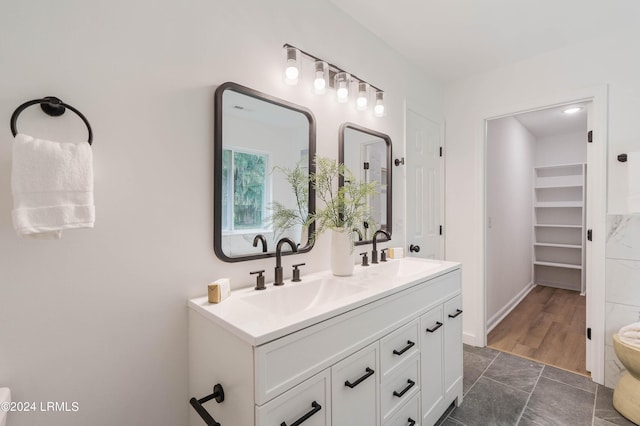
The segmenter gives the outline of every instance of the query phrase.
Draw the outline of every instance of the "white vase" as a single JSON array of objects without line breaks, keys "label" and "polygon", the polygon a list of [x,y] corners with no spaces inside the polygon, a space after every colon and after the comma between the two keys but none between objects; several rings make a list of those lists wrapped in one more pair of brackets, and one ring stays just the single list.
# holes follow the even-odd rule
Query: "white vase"
[{"label": "white vase", "polygon": [[353,274],[354,266],[353,247],[352,236],[346,230],[340,229],[332,229],[331,252],[331,269],[333,274],[337,276],[349,276]]}]

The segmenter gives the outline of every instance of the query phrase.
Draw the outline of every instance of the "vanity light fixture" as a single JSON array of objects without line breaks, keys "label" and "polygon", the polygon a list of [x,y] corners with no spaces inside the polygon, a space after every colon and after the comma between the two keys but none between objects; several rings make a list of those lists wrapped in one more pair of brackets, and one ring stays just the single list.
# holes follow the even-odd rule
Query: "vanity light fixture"
[{"label": "vanity light fixture", "polygon": [[285,83],[289,85],[297,85],[300,76],[301,64],[301,58],[305,57],[314,61],[313,92],[319,95],[323,95],[331,88],[336,90],[336,99],[338,103],[345,103],[349,101],[352,90],[358,94],[355,100],[357,110],[362,111],[368,110],[371,103],[369,98],[375,93],[376,99],[373,110],[375,117],[381,117],[385,115],[383,91],[353,74],[289,44],[284,44],[285,56]]},{"label": "vanity light fixture", "polygon": [[314,86],[314,92],[319,95],[325,94],[327,89],[329,86],[329,66],[327,62],[320,60],[316,60],[314,66],[315,71]]},{"label": "vanity light fixture", "polygon": [[562,111],[565,114],[574,114],[582,110],[584,108],[577,106],[573,106],[575,107],[570,107]]},{"label": "vanity light fixture", "polygon": [[374,108],[374,115],[377,117],[382,117],[385,115],[384,94],[382,91],[377,91],[376,94],[376,102]]},{"label": "vanity light fixture", "polygon": [[368,105],[369,87],[371,86],[365,82],[359,82],[358,85],[358,96],[356,100],[356,105],[358,110],[361,111],[366,110]]},{"label": "vanity light fixture", "polygon": [[300,51],[294,47],[290,46],[285,48],[285,73],[284,80],[286,84],[291,85],[297,85],[300,71]]},{"label": "vanity light fixture", "polygon": [[340,72],[335,75],[335,84],[337,100],[340,103],[346,103],[349,98],[349,88],[351,80],[350,74],[345,72]]}]

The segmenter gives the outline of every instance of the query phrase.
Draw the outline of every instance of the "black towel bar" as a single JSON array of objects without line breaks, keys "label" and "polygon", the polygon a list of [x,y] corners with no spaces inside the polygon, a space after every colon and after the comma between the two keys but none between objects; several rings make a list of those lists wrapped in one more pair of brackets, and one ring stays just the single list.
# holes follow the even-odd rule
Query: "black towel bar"
[{"label": "black towel bar", "polygon": [[194,398],[196,397],[190,399],[190,403],[196,411],[208,426],[221,426],[221,424],[216,421],[202,405],[204,403],[214,398],[218,403],[224,402],[224,390],[220,384],[216,384],[213,389],[213,393],[204,397],[200,399]]},{"label": "black towel bar", "polygon": [[627,162],[627,154],[621,154],[617,156],[618,161],[621,162]]},{"label": "black towel bar", "polygon": [[13,113],[10,120],[10,127],[14,138],[18,133],[16,125],[17,119],[19,115],[22,111],[30,106],[37,104],[40,104],[42,110],[48,115],[55,117],[61,116],[67,108],[72,111],[81,118],[87,127],[88,131],[88,142],[91,146],[93,138],[93,133],[90,124],[84,115],[74,107],[63,102],[56,97],[50,96],[44,97],[46,98],[32,100],[24,103],[17,108]]}]

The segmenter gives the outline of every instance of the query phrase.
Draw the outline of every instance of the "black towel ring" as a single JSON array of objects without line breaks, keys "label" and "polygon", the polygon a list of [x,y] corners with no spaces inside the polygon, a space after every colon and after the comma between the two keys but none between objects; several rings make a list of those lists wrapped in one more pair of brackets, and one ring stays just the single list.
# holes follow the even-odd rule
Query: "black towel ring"
[{"label": "black towel ring", "polygon": [[11,117],[10,124],[11,130],[14,137],[16,136],[18,132],[16,126],[17,118],[22,111],[30,106],[37,104],[40,104],[42,110],[48,115],[54,117],[62,116],[67,108],[72,111],[81,118],[87,127],[88,131],[88,142],[91,146],[93,138],[93,133],[89,122],[83,114],[71,105],[66,104],[56,97],[50,96],[44,97],[46,98],[32,100],[24,103],[17,108],[13,113]]}]

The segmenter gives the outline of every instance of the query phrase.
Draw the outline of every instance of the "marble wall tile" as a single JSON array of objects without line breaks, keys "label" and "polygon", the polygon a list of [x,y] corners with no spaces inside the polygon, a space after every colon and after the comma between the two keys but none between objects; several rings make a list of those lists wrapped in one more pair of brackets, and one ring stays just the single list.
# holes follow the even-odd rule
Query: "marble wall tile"
[{"label": "marble wall tile", "polygon": [[640,261],[634,261],[614,259],[606,259],[606,301],[622,304],[640,306]]},{"label": "marble wall tile", "polygon": [[640,321],[640,306],[626,305],[628,304],[611,303],[607,302],[605,305],[605,322],[606,326],[605,333],[605,345],[612,346],[613,344],[613,334],[617,333],[621,327]]},{"label": "marble wall tile", "polygon": [[605,386],[612,389],[615,387],[621,377],[626,371],[623,365],[618,359],[615,353],[613,346],[606,345],[605,348]]},{"label": "marble wall tile", "polygon": [[635,260],[640,261],[640,215],[607,215],[607,231],[606,258],[617,259]]}]

